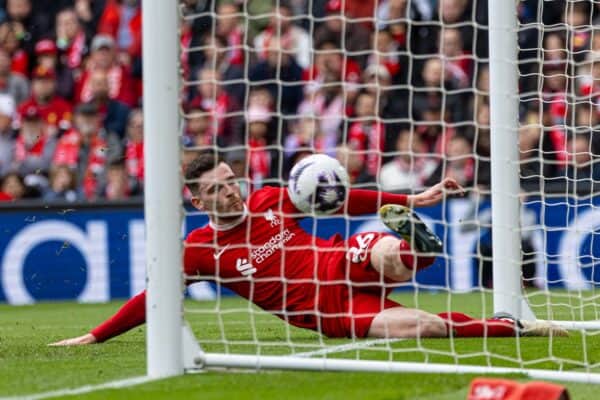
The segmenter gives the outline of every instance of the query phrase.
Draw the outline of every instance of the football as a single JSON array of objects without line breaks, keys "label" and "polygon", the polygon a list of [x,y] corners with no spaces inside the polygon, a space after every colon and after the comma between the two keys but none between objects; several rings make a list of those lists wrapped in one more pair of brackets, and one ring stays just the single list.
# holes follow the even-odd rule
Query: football
[{"label": "football", "polygon": [[331,157],[323,154],[315,154],[304,158],[294,165],[291,171],[288,186],[288,192],[291,200],[296,207],[301,211],[305,213],[324,214],[331,214],[340,209],[346,199],[349,183],[349,178],[346,170],[337,159]]}]

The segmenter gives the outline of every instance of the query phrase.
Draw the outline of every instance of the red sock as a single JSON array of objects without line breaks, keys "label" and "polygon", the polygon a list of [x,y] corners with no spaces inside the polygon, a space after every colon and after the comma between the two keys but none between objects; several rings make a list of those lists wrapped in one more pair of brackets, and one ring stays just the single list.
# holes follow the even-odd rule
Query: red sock
[{"label": "red sock", "polygon": [[422,256],[418,254],[415,250],[411,249],[410,245],[407,241],[402,239],[399,246],[400,252],[400,257],[404,265],[408,268],[412,270],[414,269],[419,270],[427,267],[434,263],[435,257],[427,256]]},{"label": "red sock", "polygon": [[455,337],[510,337],[515,336],[515,328],[513,322],[505,320],[487,319],[481,320],[472,318],[465,314],[454,312],[436,314],[445,320],[449,331],[452,329]]}]

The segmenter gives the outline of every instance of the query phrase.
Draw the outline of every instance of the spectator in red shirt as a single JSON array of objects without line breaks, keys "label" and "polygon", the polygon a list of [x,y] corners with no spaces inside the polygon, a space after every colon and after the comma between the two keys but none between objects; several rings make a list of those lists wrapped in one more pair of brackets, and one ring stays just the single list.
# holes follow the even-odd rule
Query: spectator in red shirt
[{"label": "spectator in red shirt", "polygon": [[292,19],[292,11],[289,4],[283,1],[278,1],[273,7],[270,23],[254,40],[254,46],[259,60],[266,60],[268,56],[267,51],[275,46],[269,42],[275,37],[278,37],[281,45],[286,47],[286,54],[294,58],[297,63],[304,69],[310,66],[310,51],[312,47],[312,41],[310,36],[305,30],[300,27],[295,25]]},{"label": "spectator in red shirt", "polygon": [[24,176],[32,174],[36,175],[48,173],[56,145],[56,139],[47,133],[41,112],[37,107],[32,105],[23,111],[21,125],[18,135],[16,139],[14,157],[14,167]]},{"label": "spectator in red shirt", "polygon": [[89,75],[88,80],[90,91],[90,100],[95,104],[98,109],[103,126],[108,132],[117,134],[119,138],[124,138],[130,108],[125,104],[115,99],[110,99],[110,78],[104,70],[94,70]]},{"label": "spectator in red shirt", "polygon": [[307,113],[299,116],[298,120],[292,124],[291,132],[287,136],[284,143],[284,150],[287,161],[287,165],[291,168],[295,162],[299,161],[296,156],[301,152],[306,152],[311,153],[315,152],[327,154],[331,156],[335,156],[337,143],[335,139],[327,141],[327,138],[321,130],[319,122],[312,113]]},{"label": "spectator in red shirt", "polygon": [[58,13],[56,17],[56,44],[60,52],[60,64],[71,70],[75,70],[82,67],[83,57],[87,50],[86,41],[86,35],[84,30],[80,23],[76,11],[69,8]]},{"label": "spectator in red shirt", "polygon": [[[342,50],[345,52],[364,53],[370,49],[370,32],[363,22],[355,22],[354,16],[348,13],[347,7],[349,2],[338,0],[328,0],[324,9],[326,13],[324,22],[314,30],[314,42],[321,43],[326,37],[333,37],[345,46]],[[352,55],[360,60],[360,64],[364,66],[364,55]]]},{"label": "spectator in red shirt", "polygon": [[12,196],[9,194],[2,191],[0,191],[0,202],[11,201],[13,200]]},{"label": "spectator in red shirt", "polygon": [[381,167],[381,154],[384,150],[384,144],[385,137],[384,126],[377,117],[377,98],[372,92],[362,92],[357,98],[355,109],[356,113],[356,120],[352,122],[348,131],[347,142],[351,149],[357,151],[362,160],[368,174],[372,177],[376,177]]},{"label": "spectator in red shirt", "polygon": [[[106,0],[62,0],[62,2],[68,3],[72,6],[76,13],[81,25],[83,26],[86,33],[86,37],[92,37],[96,33],[98,24],[104,12],[106,4]],[[60,5],[59,10],[65,9],[65,5]],[[55,0],[46,0],[49,1],[55,2]],[[57,12],[53,13],[57,15]]]},{"label": "spectator in red shirt", "polygon": [[102,190],[101,198],[102,197],[108,200],[123,200],[140,194],[137,182],[128,175],[125,164],[120,160],[114,160],[108,167],[106,178],[106,183]]},{"label": "spectator in red shirt", "polygon": [[444,61],[444,67],[447,71],[446,74],[456,82],[456,86],[463,88],[471,84],[472,68],[473,61],[467,52],[463,48],[462,38],[460,30],[455,28],[446,28],[440,31],[439,44],[440,52]]},{"label": "spectator in red shirt", "polygon": [[123,65],[117,60],[116,45],[113,38],[104,34],[94,36],[91,46],[91,52],[87,63],[86,68],[81,77],[76,83],[76,100],[79,102],[87,102],[93,99],[92,88],[90,82],[90,75],[99,70],[104,72],[108,75],[109,89],[109,97],[120,101],[131,107],[137,106],[139,101],[140,93],[137,81],[133,79],[129,68]]},{"label": "spectator in red shirt", "polygon": [[36,63],[36,67],[40,66],[49,69],[56,70],[58,66],[57,59],[58,48],[57,48],[55,43],[50,39],[43,39],[36,43],[35,48]]},{"label": "spectator in red shirt", "polygon": [[213,118],[210,112],[200,106],[192,106],[187,111],[185,117],[186,122],[185,123],[183,141],[184,146],[187,148],[198,150],[206,149],[216,145],[220,148],[226,147],[221,137],[214,135],[214,123]]},{"label": "spectator in red shirt", "polygon": [[19,106],[19,116],[21,116],[31,107],[37,108],[48,129],[48,134],[55,135],[60,130],[66,130],[70,127],[72,115],[72,107],[67,101],[56,95],[56,75],[54,71],[45,67],[39,66],[33,71],[32,78],[32,88],[31,97]]},{"label": "spectator in red shirt", "polygon": [[[22,47],[28,55],[33,53],[33,47],[36,42],[51,29],[51,24],[48,17],[48,13],[52,13],[53,10],[35,10],[37,3],[43,3],[42,1],[36,0],[35,3],[31,0],[7,0],[3,2],[6,6],[7,17],[8,21],[19,23],[24,31],[20,38],[22,43]],[[54,0],[53,3],[59,2],[58,0]]]},{"label": "spectator in red shirt", "polygon": [[254,190],[263,186],[266,179],[272,176],[271,171],[272,166],[277,165],[274,158],[275,154],[267,148],[268,143],[267,138],[268,128],[272,118],[269,109],[263,106],[257,105],[250,105],[248,109],[246,118],[247,124],[248,139],[246,144],[248,149],[248,164],[250,181]]},{"label": "spectator in red shirt", "polygon": [[23,177],[16,172],[10,172],[2,177],[0,184],[0,201],[14,201],[26,197],[27,193],[27,188],[25,185]]},{"label": "spectator in red shirt", "polygon": [[444,159],[439,163],[437,168],[426,183],[426,186],[440,178],[453,178],[462,186],[466,188],[471,186],[476,182],[478,169],[477,171],[474,154],[473,143],[465,136],[457,133],[448,140]]},{"label": "spectator in red shirt", "polygon": [[141,109],[133,109],[129,115],[126,131],[126,138],[124,144],[125,165],[129,178],[135,182],[136,186],[140,188],[143,186],[144,174],[144,135],[143,112]]},{"label": "spectator in red shirt", "polygon": [[380,29],[382,30],[375,31],[372,36],[373,50],[367,61],[368,65],[382,65],[388,70],[392,79],[399,73],[401,68],[399,54],[399,48],[397,43],[394,39],[392,33],[387,29]]},{"label": "spectator in red shirt", "polygon": [[338,76],[337,80],[344,83],[347,100],[350,104],[354,102],[354,97],[358,92],[358,86],[361,76],[361,69],[358,63],[345,55],[340,49],[339,43],[335,37],[324,37],[321,42],[316,44],[317,50],[320,50],[315,55],[315,64],[304,71],[303,76],[303,80],[310,82],[305,86],[308,93],[315,93],[326,79],[326,75],[330,72]]},{"label": "spectator in red shirt", "polygon": [[222,80],[222,76],[220,72],[209,67],[198,70],[197,77],[198,85],[196,86],[197,94],[190,102],[190,106],[196,107],[200,107],[212,113],[212,117],[215,125],[215,134],[227,142],[235,142],[239,141],[237,137],[238,131],[234,132],[234,119],[230,114],[238,109],[236,102],[227,92],[223,90]]},{"label": "spectator in red shirt", "polygon": [[572,51],[572,56],[575,62],[578,63],[584,60],[586,55],[586,50],[590,48],[591,32],[590,28],[595,25],[592,19],[595,14],[592,9],[594,2],[573,2],[563,8],[563,21],[570,30]]},{"label": "spectator in red shirt", "polygon": [[74,170],[67,165],[63,164],[52,167],[50,171],[49,182],[49,186],[46,190],[43,196],[43,201],[61,201],[74,202],[83,200],[83,195],[77,186],[77,178]]},{"label": "spectator in red shirt", "polygon": [[[433,18],[447,26],[454,24],[460,26],[461,36],[463,39],[463,44],[470,48],[474,44],[472,39],[474,34],[472,24],[468,23],[460,24],[464,21],[472,21],[472,12],[471,8],[473,2],[466,0],[439,0],[437,16]],[[443,25],[439,25],[440,28]]]},{"label": "spectator in red shirt", "polygon": [[365,166],[362,158],[358,152],[350,148],[350,146],[345,144],[338,147],[337,150],[336,157],[347,170],[351,184],[359,183],[363,183],[368,181],[372,181],[372,177],[366,175]]},{"label": "spectator in red shirt", "polygon": [[457,90],[456,83],[449,74],[448,70],[444,68],[443,61],[436,57],[427,60],[422,68],[421,75],[423,82],[423,88],[417,91],[414,95],[414,111],[422,114],[434,104],[444,109],[443,110],[444,117],[451,121],[460,122],[472,117],[472,113],[469,113],[468,107],[465,106],[468,102],[467,92]]},{"label": "spectator in red shirt", "polygon": [[[214,36],[210,34],[206,34],[199,45],[203,46],[202,55],[204,59],[201,67],[208,68],[213,68],[217,70],[221,73],[223,80],[223,88],[230,95],[236,98],[241,99],[245,98],[246,88],[246,84],[242,82],[244,75],[244,66],[231,64],[227,56],[227,44],[226,39],[218,35]],[[189,73],[184,76],[189,77]],[[239,81],[230,83],[230,81]],[[194,72],[198,72],[195,68]]]},{"label": "spectator in red shirt", "polygon": [[442,97],[434,93],[426,96],[415,98],[413,109],[418,118],[415,122],[415,132],[421,136],[422,141],[426,144],[428,151],[432,153],[443,154],[448,140],[456,133],[453,125],[448,123],[448,111],[442,101]]},{"label": "spectator in red shirt", "polygon": [[383,0],[377,9],[377,29],[389,28],[396,42],[402,47],[406,47],[408,28],[407,21],[413,19],[413,15],[410,14],[412,10],[408,8],[409,5],[407,0]]},{"label": "spectator in red shirt", "polygon": [[244,61],[244,45],[246,41],[245,34],[243,28],[244,24],[240,20],[239,14],[240,10],[236,4],[223,2],[217,6],[216,27],[216,33],[222,37],[226,38],[229,49],[228,54],[228,59],[231,65],[243,65]]},{"label": "spectator in red shirt", "polygon": [[318,120],[326,142],[332,141],[337,143],[339,136],[339,132],[346,115],[345,104],[348,101],[344,99],[344,94],[340,80],[340,75],[335,73],[335,70],[326,70],[323,83],[325,83],[316,94],[307,94],[304,101],[299,105],[299,114],[313,114]]},{"label": "spectator in red shirt", "polygon": [[268,89],[276,104],[280,105],[279,112],[289,115],[296,113],[299,105],[303,98],[302,81],[303,70],[296,61],[288,52],[288,44],[277,36],[271,36],[268,41],[268,47],[264,49],[266,59],[257,63],[250,71],[248,78],[253,82],[260,82],[262,87]]},{"label": "spectator in red shirt", "polygon": [[35,44],[36,67],[42,67],[46,69],[55,71],[56,75],[56,94],[65,99],[72,99],[74,86],[74,71],[59,63],[58,56],[58,49],[55,43],[50,39],[44,39]]},{"label": "spectator in red shirt", "polygon": [[97,32],[101,34],[108,34],[115,40],[119,53],[119,59],[126,65],[131,65],[133,60],[141,56],[142,44],[142,17],[140,0],[108,0],[98,25]]},{"label": "spectator in red shirt", "polygon": [[26,33],[21,22],[10,21],[0,24],[0,47],[7,51],[11,57],[11,68],[12,72],[27,76],[29,75],[29,57],[26,51],[21,48],[21,38],[23,38]]},{"label": "spectator in red shirt", "polygon": [[567,61],[566,39],[563,35],[557,32],[551,32],[546,35],[544,39],[543,64],[542,98],[544,113],[548,118],[544,122],[547,127],[545,135],[553,145],[555,151],[559,161],[563,163],[567,161],[566,152],[566,144],[567,140],[564,125],[567,119],[568,109],[568,100],[567,95],[569,91],[569,81],[567,77],[570,73]]},{"label": "spectator in red shirt", "polygon": [[425,183],[436,168],[438,163],[430,154],[426,153],[426,148],[419,135],[413,133],[410,127],[403,127],[397,135],[395,146],[395,155],[392,160],[383,165],[379,174],[379,180],[382,190],[387,191],[394,191],[405,190],[420,191],[425,185]]},{"label": "spectator in red shirt", "polygon": [[105,184],[106,174],[106,165],[120,157],[122,153],[118,138],[114,135],[108,134],[102,127],[98,107],[92,103],[84,103],[75,108],[74,127],[63,135],[58,142],[53,160],[54,164],[64,164],[75,170],[79,179],[79,185],[83,190],[84,197],[89,200],[96,200]]}]

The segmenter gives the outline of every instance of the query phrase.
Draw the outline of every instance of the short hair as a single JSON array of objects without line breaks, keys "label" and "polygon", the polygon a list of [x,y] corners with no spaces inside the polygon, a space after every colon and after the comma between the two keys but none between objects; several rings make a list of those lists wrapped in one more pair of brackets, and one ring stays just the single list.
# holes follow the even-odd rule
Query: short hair
[{"label": "short hair", "polygon": [[199,189],[199,184],[198,180],[202,174],[216,168],[221,161],[219,157],[212,151],[208,151],[200,154],[200,155],[190,162],[186,169],[185,174],[186,185],[193,194],[197,194]]},{"label": "short hair", "polygon": [[110,169],[125,169],[126,167],[126,163],[124,158],[118,158],[109,162],[108,167]]},{"label": "short hair", "polygon": [[337,36],[337,35],[330,33],[328,33],[319,39],[316,44],[315,48],[319,50],[328,45],[332,46],[336,49],[341,49],[341,45],[340,40]]}]

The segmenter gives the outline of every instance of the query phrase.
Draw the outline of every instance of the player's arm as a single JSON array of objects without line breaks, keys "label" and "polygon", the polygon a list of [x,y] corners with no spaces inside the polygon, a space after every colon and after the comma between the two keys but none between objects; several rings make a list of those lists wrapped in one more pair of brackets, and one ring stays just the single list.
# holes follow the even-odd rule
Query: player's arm
[{"label": "player's arm", "polygon": [[90,344],[103,342],[111,338],[122,334],[137,326],[142,325],[145,321],[145,308],[146,292],[144,291],[129,300],[111,317],[93,329],[88,333],[84,335],[59,341],[51,344],[51,346],[65,346]]},{"label": "player's arm", "polygon": [[[109,339],[122,334],[146,322],[146,292],[145,290],[127,301],[115,314],[97,326],[88,333],[84,335],[72,338],[66,339],[50,344],[52,346],[65,346],[90,344],[103,342]],[[184,269],[187,271],[194,270],[194,266],[199,264],[200,262],[193,247],[185,246],[184,257]],[[185,283],[188,285],[198,281],[195,279],[186,279]]]},{"label": "player's arm", "polygon": [[[464,190],[453,178],[445,178],[445,179],[421,193],[413,195],[395,194],[370,190],[358,189],[351,189],[347,201],[347,211],[349,215],[357,215],[368,214],[377,212],[380,206],[384,204],[398,204],[413,207],[422,207],[434,205],[441,201],[445,192],[450,192],[456,194],[462,194]],[[344,212],[343,208],[339,211]]]}]

